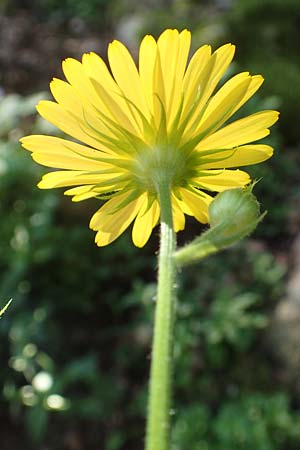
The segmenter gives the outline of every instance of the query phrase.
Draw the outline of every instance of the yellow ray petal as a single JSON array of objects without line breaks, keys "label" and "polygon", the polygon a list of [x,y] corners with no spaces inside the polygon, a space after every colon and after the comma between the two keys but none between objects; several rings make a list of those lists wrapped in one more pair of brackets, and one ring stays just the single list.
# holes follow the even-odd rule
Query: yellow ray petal
[{"label": "yellow ray petal", "polygon": [[110,66],[115,79],[125,96],[127,98],[137,106],[143,113],[147,117],[149,117],[149,112],[137,68],[127,48],[120,42],[115,40],[108,46],[108,57]]},{"label": "yellow ray petal", "polygon": [[168,116],[169,110],[169,106],[171,97],[173,93],[173,87],[176,67],[177,63],[179,47],[179,34],[177,30],[168,29],[163,32],[159,37],[157,41],[157,54],[160,62],[161,80],[159,80],[163,86],[164,95],[164,99],[160,99],[164,101],[165,110]]},{"label": "yellow ray petal", "polygon": [[199,96],[201,87],[203,88],[201,83],[204,71],[209,60],[211,55],[211,47],[208,45],[204,45],[197,50],[192,57],[190,61],[185,74],[183,83],[184,103],[184,115],[186,112],[186,108],[189,110],[195,101]]},{"label": "yellow ray petal", "polygon": [[60,103],[63,108],[81,118],[83,117],[83,108],[82,99],[76,91],[73,86],[66,82],[62,80],[55,78],[50,82],[50,89],[53,96],[57,103]]},{"label": "yellow ray petal", "polygon": [[108,158],[112,158],[104,153],[73,142],[51,136],[35,135],[22,138],[21,142],[24,147],[32,152],[33,159],[37,162],[48,167],[77,170],[89,170],[93,171],[98,170],[113,169],[113,166],[109,162]]},{"label": "yellow ray petal", "polygon": [[[44,189],[63,187],[81,185],[88,184],[107,183],[107,190],[109,191],[112,183],[111,182],[112,174],[90,174],[86,172],[80,171],[65,170],[59,171],[51,172],[43,176],[41,180],[38,185],[39,188]],[[122,183],[118,183],[120,189],[124,183],[120,182]]]},{"label": "yellow ray petal", "polygon": [[251,77],[251,80],[247,90],[244,96],[241,100],[236,106],[233,110],[232,114],[233,114],[245,104],[257,91],[263,83],[264,79],[261,75],[255,75]]},{"label": "yellow ray petal", "polygon": [[150,114],[153,114],[153,80],[154,68],[156,59],[157,45],[155,40],[152,36],[148,35],[144,37],[141,43],[139,53],[139,71],[141,82],[142,87],[148,106]]},{"label": "yellow ray petal", "polygon": [[98,194],[92,190],[91,191],[73,196],[72,201],[73,202],[79,202],[92,198],[93,198],[100,194]]},{"label": "yellow ray petal", "polygon": [[178,58],[176,72],[177,76],[176,77],[180,84],[184,83],[183,82],[183,78],[186,70],[188,58],[190,50],[191,42],[191,32],[186,29],[179,34],[179,45]]},{"label": "yellow ray petal", "polygon": [[92,217],[89,225],[91,229],[97,231],[99,226],[100,226],[103,221],[104,217],[113,213],[122,202],[127,198],[129,194],[126,192],[127,193],[123,193],[116,195],[112,198],[106,202],[101,207]]},{"label": "yellow ray petal", "polygon": [[[186,114],[188,114],[193,102],[197,102],[195,110],[191,118],[185,134],[187,135],[193,131],[198,125],[204,108],[207,102],[213,93],[218,83],[230,64],[234,56],[235,48],[232,44],[226,44],[215,51],[207,61],[204,69],[200,71],[199,77],[193,86],[194,94],[190,93],[190,99],[188,103],[186,103],[186,107],[183,113],[183,120]],[[196,66],[193,70],[197,70]],[[185,82],[189,81],[186,78]]]},{"label": "yellow ray petal", "polygon": [[[250,165],[259,163],[264,161],[270,158],[273,154],[273,149],[271,146],[260,144],[254,144],[252,145],[246,145],[228,150],[224,150],[224,152],[209,156],[210,161],[201,165],[201,168],[206,169],[221,169],[233,167],[238,167]],[[216,161],[212,161],[215,157]]]},{"label": "yellow ray petal", "polygon": [[88,158],[98,158],[104,161],[107,160],[111,160],[112,156],[108,154],[90,147],[71,141],[53,136],[41,135],[31,135],[22,138],[21,141],[23,147],[32,152],[40,152],[44,150],[47,152],[51,151],[60,153],[62,155],[72,153],[76,155]]},{"label": "yellow ray petal", "polygon": [[233,58],[235,51],[235,46],[229,43],[222,46],[217,49],[212,55],[205,69],[206,73],[205,81],[203,89],[204,89],[203,96],[201,96],[201,101],[200,106],[204,105],[210,97],[214,91],[218,83],[226,71],[230,64]]},{"label": "yellow ray petal", "polygon": [[[78,61],[71,58],[66,59],[63,63],[63,70],[68,81],[78,92],[83,99],[83,103],[85,106],[89,104],[93,105],[100,112],[94,116],[101,118],[101,113],[113,120],[120,120],[120,124],[131,132],[138,132],[139,130],[131,119],[135,116],[125,100],[124,100],[122,91],[116,83],[112,84],[111,80],[105,75],[102,81],[103,69],[99,74],[97,78],[93,77],[89,78],[88,73],[89,68],[85,67],[89,56],[85,56],[83,59],[85,62],[85,66]],[[116,105],[118,106],[118,110],[122,111],[122,117],[116,116]],[[108,86],[102,84],[109,79]],[[113,86],[113,89],[108,88]],[[106,94],[103,98],[103,93]]]},{"label": "yellow ray petal", "polygon": [[63,195],[72,196],[73,196],[72,201],[75,202],[81,201],[90,198],[94,197],[98,194],[93,191],[94,185],[86,185],[84,186],[80,186],[66,190]]},{"label": "yellow ray petal", "polygon": [[83,185],[85,186],[80,186],[66,190],[63,195],[72,196],[73,196],[72,200],[73,202],[77,202],[82,201],[86,199],[96,197],[102,194],[105,194],[109,192],[116,191],[118,188],[118,186],[112,185],[110,186],[108,185],[100,188],[94,185]]},{"label": "yellow ray petal", "polygon": [[[83,104],[86,108],[89,104],[94,106],[99,113],[93,115],[101,120],[101,113],[113,120],[120,121],[120,124],[131,132],[139,132],[139,128],[135,124],[139,119],[125,100],[121,88],[108,76],[106,71],[101,69],[97,77],[95,71],[99,66],[94,67],[95,63],[95,58],[85,54],[83,58],[84,64],[71,58],[66,59],[63,63],[63,70],[68,81],[83,99]],[[89,77],[91,70],[91,65],[93,65],[93,76]],[[122,118],[115,113],[122,111]],[[135,117],[135,121],[131,120]],[[109,133],[111,136],[113,133]]]},{"label": "yellow ray petal", "polygon": [[44,151],[31,153],[33,160],[42,165],[49,167],[60,169],[74,170],[85,171],[110,171],[110,174],[120,172],[120,169],[115,167],[110,164],[103,163],[98,161],[94,161],[79,157],[73,154],[65,155],[61,155],[57,152],[55,153],[52,151],[48,152]]},{"label": "yellow ray petal", "polygon": [[95,185],[87,185],[83,186],[80,186],[66,190],[64,193],[64,195],[66,195],[70,196],[83,194],[90,191]]},{"label": "yellow ray petal", "polygon": [[220,192],[229,188],[242,187],[246,185],[250,182],[250,176],[246,172],[238,170],[211,170],[207,172],[207,176],[203,175],[193,180],[193,185],[212,191]]},{"label": "yellow ray petal", "polygon": [[204,223],[208,223],[208,207],[213,198],[207,194],[202,192],[199,192],[195,189],[189,189],[181,188],[179,192],[182,199],[181,205],[184,213],[195,217],[199,222]]},{"label": "yellow ray petal", "polygon": [[86,72],[82,64],[78,61],[72,58],[68,58],[63,61],[62,68],[63,66],[63,71],[67,80],[76,90],[83,100],[93,105],[97,108],[102,111],[103,109],[108,113],[105,105],[98,95],[86,73]]},{"label": "yellow ray petal", "polygon": [[97,171],[110,169],[111,170],[116,170],[112,166],[94,161],[89,160],[72,155],[66,156],[57,154],[59,153],[54,154],[54,152],[36,152],[32,153],[33,160],[40,164],[45,166],[50,167],[61,169],[66,169],[83,171],[84,170]]},{"label": "yellow ray petal", "polygon": [[210,101],[203,115],[195,132],[196,133],[210,134],[221,126],[224,122],[230,118],[234,109],[245,95],[250,84],[251,80],[247,73],[241,73],[227,81]]},{"label": "yellow ray petal", "polygon": [[46,120],[70,136],[97,149],[101,150],[107,153],[112,153],[112,150],[104,145],[100,140],[102,138],[97,139],[97,134],[87,126],[87,124],[74,115],[67,111],[60,105],[54,102],[48,101],[42,101],[37,105],[37,109],[40,115]]},{"label": "yellow ray petal", "polygon": [[[109,137],[114,137],[114,135],[101,118],[98,111],[86,98],[82,98],[75,88],[71,85],[59,79],[53,79],[50,84],[50,88],[53,96],[63,109],[67,111],[81,123],[83,128],[91,135],[97,137],[97,132],[104,134]],[[101,111],[111,118],[112,116],[110,111],[106,106],[101,108]]]},{"label": "yellow ray petal", "polygon": [[166,95],[165,91],[164,80],[162,70],[162,65],[160,53],[157,51],[156,59],[154,67],[153,76],[153,109],[154,113],[153,115],[154,123],[157,129],[160,129],[164,114],[166,110]]},{"label": "yellow ray petal", "polygon": [[178,30],[166,29],[159,37],[157,43],[157,55],[154,69],[153,84],[154,118],[157,129],[159,129],[164,112],[166,114],[167,128],[169,129],[173,119],[176,115],[181,100],[182,92],[182,82],[190,45],[190,33],[186,30],[179,34]]},{"label": "yellow ray petal", "polygon": [[206,138],[203,139],[197,147],[197,150],[204,150],[224,148],[230,148],[252,142],[261,139],[269,134],[268,128],[274,124],[278,119],[279,113],[276,111],[262,111],[238,120],[224,127]]},{"label": "yellow ray petal", "polygon": [[189,31],[183,30],[179,35],[179,44],[177,64],[176,64],[172,90],[169,103],[168,122],[168,129],[170,129],[171,125],[177,114],[181,104],[184,92],[183,83],[184,74],[186,69],[188,57],[190,49],[191,39],[191,35]]},{"label": "yellow ray petal", "polygon": [[106,64],[101,57],[93,52],[89,53],[85,53],[82,58],[82,62],[83,68],[88,78],[95,80],[102,83],[106,88],[117,96],[119,96],[121,92],[120,89],[111,75]]},{"label": "yellow ray petal", "polygon": [[[125,99],[121,89],[112,77],[104,61],[97,55],[93,53],[88,54],[84,54],[82,60],[84,69],[100,99],[105,107],[99,110],[102,112],[117,121],[124,127],[131,132],[139,134],[140,128],[140,120]],[[134,123],[139,124],[135,127]]]},{"label": "yellow ray petal", "polygon": [[[169,127],[178,110],[181,101],[183,86],[183,79],[190,47],[191,36],[189,31],[185,30],[179,34],[177,30],[171,30],[169,29],[162,33],[157,41],[158,57],[159,61],[158,64],[161,74],[157,77],[156,81],[163,84],[164,96],[160,99],[163,101],[167,117]],[[160,89],[157,85],[155,90],[159,94]]]},{"label": "yellow ray petal", "polygon": [[157,201],[155,199],[148,210],[148,198],[147,194],[143,194],[143,204],[135,220],[132,231],[132,239],[134,244],[138,247],[142,247],[145,245],[149,238],[153,229],[156,225],[159,219],[160,209]]},{"label": "yellow ray petal", "polygon": [[107,106],[110,112],[110,115],[116,123],[130,132],[139,136],[144,136],[141,132],[142,126],[140,118],[135,115],[127,107],[124,107],[124,100],[120,95],[118,98],[112,95],[112,92],[107,90],[98,80],[92,80],[94,86],[99,96]]},{"label": "yellow ray petal", "polygon": [[185,217],[180,205],[179,201],[176,197],[175,194],[172,194],[172,199],[171,197],[172,202],[173,222],[173,224],[175,232],[177,232],[183,230],[185,226]]},{"label": "yellow ray petal", "polygon": [[121,202],[120,197],[124,197],[120,195],[116,198],[110,200],[92,217],[90,225],[91,228],[98,231],[95,238],[95,241],[98,246],[105,246],[112,242],[120,236],[135,218],[142,204],[142,198],[139,197],[117,211],[115,211],[116,203]]}]

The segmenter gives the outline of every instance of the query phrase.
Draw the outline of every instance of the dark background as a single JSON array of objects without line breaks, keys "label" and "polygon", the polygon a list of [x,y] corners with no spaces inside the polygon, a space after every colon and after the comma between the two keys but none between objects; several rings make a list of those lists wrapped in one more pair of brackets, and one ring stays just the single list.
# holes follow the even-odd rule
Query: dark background
[{"label": "dark background", "polygon": [[[40,191],[35,185],[46,169],[36,165],[18,143],[20,136],[33,133],[56,133],[55,129],[36,116],[34,107],[39,99],[49,97],[48,86],[52,76],[61,76],[61,60],[66,57],[80,58],[83,52],[96,51],[105,58],[107,43],[115,38],[122,39],[136,56],[140,39],[146,33],[157,35],[166,27],[189,28],[193,33],[193,50],[206,42],[216,46],[230,41],[238,46],[232,73],[245,70],[265,75],[265,83],[257,95],[243,109],[244,115],[263,109],[279,109],[282,117],[267,140],[276,150],[272,160],[249,169],[253,177],[261,180],[254,190],[268,215],[251,237],[235,247],[180,273],[174,376],[175,382],[173,450],[296,450],[300,448],[300,229],[299,206],[300,201],[299,110],[300,86],[300,4],[298,0],[243,0],[239,1],[145,0],[61,0],[23,1],[1,0],[0,7],[0,306],[12,297],[14,301],[0,322],[0,403],[0,450],[139,450],[143,448],[148,376],[156,277],[157,229],[146,247],[140,250],[133,246],[129,231],[107,248],[97,248],[93,242],[94,234],[88,227],[89,218],[99,205],[95,199],[75,205],[59,191]],[[190,219],[184,232],[179,233],[179,242],[185,242],[201,232],[201,225]]]}]

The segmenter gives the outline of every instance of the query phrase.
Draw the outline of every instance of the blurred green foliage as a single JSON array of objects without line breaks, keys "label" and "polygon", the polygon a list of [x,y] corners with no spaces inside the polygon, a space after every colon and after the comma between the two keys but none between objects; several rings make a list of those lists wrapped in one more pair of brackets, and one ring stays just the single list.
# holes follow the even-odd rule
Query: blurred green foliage
[{"label": "blurred green foliage", "polygon": [[33,16],[38,17],[44,21],[51,20],[65,20],[74,17],[78,17],[91,23],[103,24],[106,20],[107,10],[111,0],[90,0],[86,1],[82,0],[35,0],[31,1],[23,0],[1,0],[0,5],[0,12],[8,14],[14,14],[16,11],[29,10]]},{"label": "blurred green foliage", "polygon": [[[26,97],[12,94],[0,98],[0,298],[1,308],[10,297],[14,301],[0,320],[1,394],[1,449],[44,450],[93,450],[101,445],[102,450],[137,450],[143,446],[144,421],[155,293],[157,234],[142,251],[134,248],[128,232],[109,247],[98,249],[93,242],[93,232],[88,229],[89,217],[100,206],[93,200],[74,205],[59,192],[37,190],[36,185],[45,170],[32,162],[29,153],[20,149],[18,138],[28,133],[54,133],[53,128],[35,117],[34,105],[45,93]],[[157,33],[166,26],[187,26],[194,29],[194,46],[210,37],[214,45],[231,40],[239,46],[235,71],[242,69],[265,74],[267,80],[265,89],[245,107],[244,114],[267,108],[282,109],[281,124],[269,140],[277,150],[273,160],[249,170],[256,179],[263,178],[255,187],[255,192],[269,214],[257,230],[254,238],[181,273],[180,277],[174,371],[175,389],[173,450],[297,450],[300,445],[300,426],[299,403],[293,390],[283,382],[265,339],[271,312],[283,294],[286,268],[276,255],[293,235],[294,211],[300,200],[297,107],[296,97],[300,75],[298,22],[300,7],[298,1],[247,0],[231,2],[177,1],[140,4],[148,11],[140,25],[140,31]],[[108,5],[117,13],[126,14],[125,3],[120,1],[112,5],[107,1],[46,0],[39,5],[51,17],[78,16],[90,22],[101,21]],[[199,225],[188,220],[188,228],[178,239],[184,241],[199,233]],[[132,11],[137,3],[132,2],[126,11]]]},{"label": "blurred green foliage", "polygon": [[110,3],[109,0],[89,0],[88,2],[84,0],[43,0],[39,2],[39,6],[43,14],[47,15],[51,15],[54,17],[63,19],[76,16],[88,21],[92,23],[103,23],[107,12],[107,7]]},{"label": "blurred green foliage", "polygon": [[[281,393],[272,394],[253,393],[244,395],[238,400],[232,400],[225,403],[217,413],[216,417],[212,417],[211,411],[205,406],[197,404],[188,407],[184,415],[177,421],[174,431],[174,450],[185,448],[192,450],[230,450],[234,449],[261,450],[297,449],[299,445],[300,434],[299,429],[300,415],[291,416],[288,403],[285,395]],[[178,446],[177,442],[185,442],[185,447]],[[194,426],[190,426],[191,422]]]},{"label": "blurred green foliage", "polygon": [[292,119],[298,115],[299,109],[295,98],[299,98],[300,94],[299,80],[300,76],[299,54],[300,50],[299,30],[300,12],[300,2],[296,0],[287,0],[283,2],[279,0],[258,0],[240,1],[234,0],[232,10],[228,13],[227,24],[227,32],[233,41],[238,43],[238,50],[239,62],[243,69],[263,73],[266,80],[265,87],[265,92],[279,97],[281,101],[280,107],[281,113],[280,127],[284,132],[285,138],[289,145],[299,141],[299,130],[297,121]]}]

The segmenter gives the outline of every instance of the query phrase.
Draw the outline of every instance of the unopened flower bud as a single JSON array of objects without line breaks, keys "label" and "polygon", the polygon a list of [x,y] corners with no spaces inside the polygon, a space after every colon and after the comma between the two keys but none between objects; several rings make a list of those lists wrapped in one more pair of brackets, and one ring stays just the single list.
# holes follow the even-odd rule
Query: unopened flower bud
[{"label": "unopened flower bud", "polygon": [[260,214],[259,204],[252,192],[253,185],[246,188],[231,189],[218,194],[209,206],[209,216],[210,228],[196,239],[175,253],[175,258],[178,265],[183,266],[198,261],[231,245],[248,235],[255,229],[258,223],[262,220],[266,213]]},{"label": "unopened flower bud", "polygon": [[249,234],[254,230],[261,219],[259,204],[256,198],[251,191],[252,187],[249,187],[245,189],[240,188],[227,190],[218,194],[210,205],[209,208],[209,221],[212,229],[218,226],[223,226],[219,231],[220,235],[218,240],[224,240],[225,245],[240,239]]}]

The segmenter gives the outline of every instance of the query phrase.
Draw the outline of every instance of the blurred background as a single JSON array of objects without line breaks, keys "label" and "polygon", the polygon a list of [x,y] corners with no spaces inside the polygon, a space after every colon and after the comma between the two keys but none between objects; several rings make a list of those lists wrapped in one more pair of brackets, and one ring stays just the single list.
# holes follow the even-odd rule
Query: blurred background
[{"label": "blurred background", "polygon": [[[300,450],[300,146],[299,123],[300,73],[300,4],[299,0],[78,0],[0,0],[0,307],[13,297],[13,302],[0,322],[0,422],[1,450],[139,450],[143,448],[145,414],[156,275],[157,231],[143,250],[134,248],[129,231],[108,247],[99,249],[94,244],[94,233],[88,229],[89,219],[100,203],[92,199],[76,205],[58,191],[40,191],[35,185],[46,169],[36,165],[18,143],[19,137],[33,133],[57,134],[56,130],[36,116],[35,105],[39,99],[49,97],[48,85],[53,76],[61,77],[61,60],[67,57],[80,58],[83,52],[96,51],[105,58],[107,44],[115,38],[122,39],[136,57],[140,38],[146,33],[157,35],[166,27],[189,28],[193,33],[193,50],[206,42],[216,46],[229,42],[237,44],[237,54],[230,73],[246,70],[264,75],[265,83],[256,96],[243,108],[242,115],[273,107],[281,111],[281,118],[267,141],[277,149],[271,161],[248,169],[254,178],[261,179],[254,190],[268,215],[252,236],[237,246],[181,273],[176,331],[174,378],[175,382],[173,450]],[[190,219],[184,232],[179,233],[179,241],[183,242],[200,233],[202,226]]]}]

